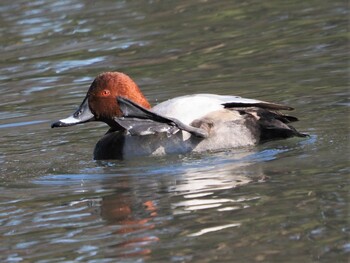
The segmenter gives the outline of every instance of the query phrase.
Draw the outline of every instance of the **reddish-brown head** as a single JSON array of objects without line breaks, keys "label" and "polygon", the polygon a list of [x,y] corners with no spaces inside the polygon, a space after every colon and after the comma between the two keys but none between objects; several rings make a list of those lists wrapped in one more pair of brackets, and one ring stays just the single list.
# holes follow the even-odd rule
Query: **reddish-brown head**
[{"label": "reddish-brown head", "polygon": [[102,121],[109,124],[112,128],[115,124],[112,118],[121,116],[121,112],[117,100],[118,96],[129,99],[143,107],[149,109],[151,106],[134,81],[128,76],[119,72],[106,72],[97,76],[91,85],[85,98],[76,112],[71,116],[65,119],[60,120],[52,124],[52,127],[61,127],[70,126],[91,121]]},{"label": "reddish-brown head", "polygon": [[87,94],[89,106],[91,111],[94,115],[97,120],[102,120],[111,119],[117,116],[121,116],[121,112],[118,104],[116,98],[119,96],[129,99],[142,106],[146,108],[150,108],[150,104],[141,92],[137,85],[130,77],[125,74],[118,72],[106,72],[97,76],[91,85]]}]

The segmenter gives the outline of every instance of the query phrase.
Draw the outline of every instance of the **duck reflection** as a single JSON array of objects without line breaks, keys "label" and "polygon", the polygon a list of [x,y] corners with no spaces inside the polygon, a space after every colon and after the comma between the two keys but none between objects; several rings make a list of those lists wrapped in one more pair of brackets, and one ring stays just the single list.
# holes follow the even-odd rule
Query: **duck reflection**
[{"label": "duck reflection", "polygon": [[[138,166],[133,163],[125,163],[127,167],[139,167],[147,174],[138,174],[133,170],[127,170],[133,174],[120,177],[110,177],[104,181],[104,188],[113,189],[114,193],[103,198],[101,204],[101,217],[111,225],[119,226],[114,232],[121,241],[113,247],[121,250],[117,256],[132,257],[150,254],[152,245],[161,239],[154,234],[164,231],[158,228],[165,225],[167,220],[180,220],[182,214],[193,213],[197,211],[206,209],[206,214],[210,216],[214,209],[215,213],[248,208],[253,201],[261,197],[235,193],[229,190],[246,185],[253,181],[265,180],[266,178],[260,166],[255,163],[252,167],[250,157],[254,158],[254,153],[248,151],[237,155],[230,155],[230,158],[205,159],[185,161],[181,159],[174,163],[155,166],[154,162],[138,163]],[[240,222],[233,221],[228,224],[208,227],[205,223],[197,233],[190,229],[185,230],[189,237],[199,235],[229,227],[239,226]],[[111,173],[111,167],[104,167],[106,174]],[[182,231],[185,229],[179,229],[175,231]]]},{"label": "duck reflection", "polygon": [[157,216],[157,206],[153,200],[145,200],[144,202],[138,203],[138,198],[132,195],[133,191],[131,187],[128,186],[129,182],[126,180],[122,182],[119,182],[113,194],[103,197],[101,203],[101,216],[109,225],[118,226],[117,230],[112,233],[116,234],[121,241],[111,247],[117,251],[117,257],[133,257],[151,254],[151,250],[147,246],[159,240],[159,238],[150,234],[150,231],[156,226],[152,221],[152,219]]}]

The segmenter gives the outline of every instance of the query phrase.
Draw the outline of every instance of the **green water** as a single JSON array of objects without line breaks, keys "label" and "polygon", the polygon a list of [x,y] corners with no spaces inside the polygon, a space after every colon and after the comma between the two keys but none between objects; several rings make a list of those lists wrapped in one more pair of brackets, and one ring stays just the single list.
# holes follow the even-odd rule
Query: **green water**
[{"label": "green water", "polygon": [[[57,1],[5,1],[0,6],[1,42],[0,77],[0,262],[347,262],[350,254],[349,227],[349,49],[348,3],[344,1],[94,1],[75,0]],[[295,107],[300,121],[294,125],[299,130],[310,134],[310,138],[276,141],[254,147],[223,152],[104,162],[93,161],[92,154],[94,144],[108,130],[104,124],[92,123],[64,129],[50,129],[50,122],[71,114],[81,102],[93,78],[100,72],[116,70],[128,73],[139,85],[152,104],[180,95],[194,93],[230,94],[282,103]]]}]

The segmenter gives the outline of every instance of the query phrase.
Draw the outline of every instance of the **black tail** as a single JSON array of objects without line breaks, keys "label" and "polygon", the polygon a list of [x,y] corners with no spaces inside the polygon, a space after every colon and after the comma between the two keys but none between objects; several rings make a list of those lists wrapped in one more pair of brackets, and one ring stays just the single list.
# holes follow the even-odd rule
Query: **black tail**
[{"label": "black tail", "polygon": [[278,112],[271,111],[263,109],[259,109],[255,112],[259,118],[258,123],[260,125],[261,133],[260,141],[264,142],[265,141],[277,139],[283,139],[291,137],[305,137],[309,135],[302,133],[299,132],[292,126],[288,123],[294,122],[299,120],[296,117],[282,114]]}]

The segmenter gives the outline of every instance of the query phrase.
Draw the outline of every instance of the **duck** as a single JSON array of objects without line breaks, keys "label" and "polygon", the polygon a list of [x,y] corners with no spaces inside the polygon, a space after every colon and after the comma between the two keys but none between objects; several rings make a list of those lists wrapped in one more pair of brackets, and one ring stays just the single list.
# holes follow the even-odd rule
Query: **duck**
[{"label": "duck", "polygon": [[290,123],[297,121],[296,117],[281,113],[282,110],[290,111],[294,108],[281,104],[229,95],[205,94],[196,94],[186,95],[169,99],[152,107],[135,82],[127,75],[121,72],[105,72],[98,75],[91,84],[84,99],[76,111],[69,117],[51,123],[52,128],[72,126],[94,121],[105,122],[110,128],[96,144],[92,156],[97,160],[120,159],[132,158],[138,156],[155,156],[169,154],[183,154],[191,152],[197,153],[219,151],[230,149],[253,146],[270,140],[285,139],[292,137],[304,137],[308,135],[296,130]]}]

